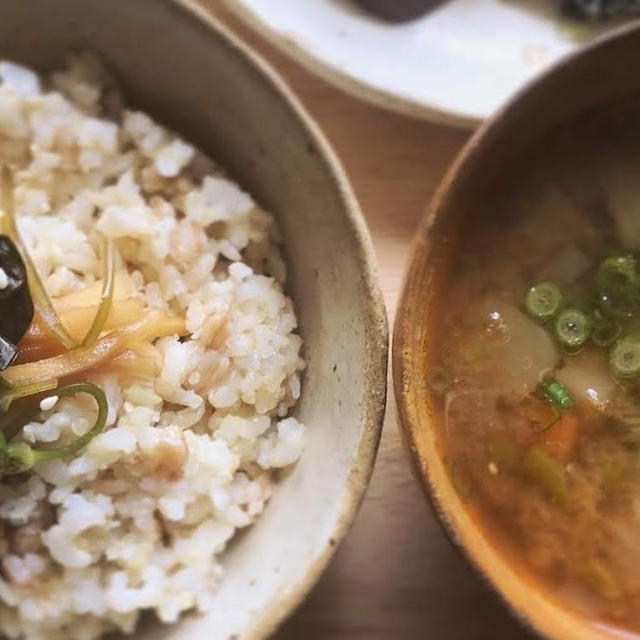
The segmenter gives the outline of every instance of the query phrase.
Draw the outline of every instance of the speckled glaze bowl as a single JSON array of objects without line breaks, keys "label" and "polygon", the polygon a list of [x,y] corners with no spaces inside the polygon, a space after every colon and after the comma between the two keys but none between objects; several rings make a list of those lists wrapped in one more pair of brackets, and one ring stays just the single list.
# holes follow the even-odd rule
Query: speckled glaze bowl
[{"label": "speckled glaze bowl", "polygon": [[321,133],[274,72],[261,60],[193,2],[186,0],[31,0],[24,2],[1,0],[0,5],[0,55],[45,70],[61,64],[67,51],[83,48],[97,51],[120,80],[129,102],[144,109],[215,157],[261,204],[277,215],[283,234],[289,270],[287,289],[295,302],[308,365],[296,414],[309,427],[303,459],[281,481],[259,522],[234,540],[224,560],[226,572],[210,616],[188,616],[176,626],[164,627],[151,621],[140,628],[135,638],[149,640],[252,640],[267,637],[304,597],[320,575],[353,520],[372,470],[384,413],[387,353],[387,326],[369,236],[354,196],[339,164]]},{"label": "speckled glaze bowl", "polygon": [[[429,367],[430,320],[435,294],[434,265],[442,255],[449,255],[446,238],[453,238],[470,216],[489,216],[500,208],[501,185],[525,185],[528,157],[547,150],[548,137],[559,132],[572,140],[570,160],[579,168],[583,153],[595,154],[608,143],[609,132],[606,127],[596,129],[585,139],[579,118],[596,113],[604,119],[616,117],[618,106],[623,104],[640,114],[640,76],[633,61],[640,60],[640,22],[635,22],[615,32],[565,60],[527,86],[481,128],[467,145],[443,180],[420,226],[409,261],[395,325],[393,353],[395,391],[402,427],[416,473],[448,533],[483,578],[491,584],[520,620],[539,635],[557,640],[610,640],[635,636],[620,634],[562,606],[524,572],[517,569],[494,543],[495,539],[485,534],[454,487],[440,452],[427,392],[426,373]],[[634,116],[624,125],[631,131],[636,130],[638,118]],[[519,186],[519,195],[525,203],[529,199],[523,186]],[[584,175],[584,189],[589,187],[589,177]]]}]

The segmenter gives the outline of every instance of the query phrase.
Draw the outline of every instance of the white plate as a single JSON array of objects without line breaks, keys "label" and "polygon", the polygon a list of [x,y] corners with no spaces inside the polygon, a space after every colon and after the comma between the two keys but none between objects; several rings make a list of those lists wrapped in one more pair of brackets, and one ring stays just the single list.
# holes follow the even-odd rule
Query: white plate
[{"label": "white plate", "polygon": [[418,117],[465,126],[473,126],[489,115],[511,94],[533,75],[599,33],[596,28],[580,26],[559,18],[558,10],[561,0],[452,0],[418,20],[400,25],[385,23],[363,12],[350,0],[222,0],[226,5],[291,56],[339,87],[381,106]]}]

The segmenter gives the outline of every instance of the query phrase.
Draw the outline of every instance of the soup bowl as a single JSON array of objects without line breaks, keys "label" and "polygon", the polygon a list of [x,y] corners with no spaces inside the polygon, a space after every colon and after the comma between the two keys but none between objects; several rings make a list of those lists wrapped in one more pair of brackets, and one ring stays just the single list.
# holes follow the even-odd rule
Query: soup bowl
[{"label": "soup bowl", "polygon": [[[489,582],[510,608],[527,626],[543,636],[565,640],[595,638],[631,637],[577,608],[565,606],[549,589],[543,587],[480,521],[456,483],[455,476],[448,467],[436,420],[438,416],[427,379],[434,349],[440,339],[433,322],[440,304],[447,301],[438,276],[442,266],[456,260],[456,247],[471,220],[477,229],[507,202],[519,201],[518,215],[527,216],[527,207],[537,207],[539,199],[530,178],[533,159],[542,167],[562,150],[562,162],[575,168],[571,185],[574,194],[589,194],[595,198],[599,189],[609,198],[615,193],[633,208],[634,169],[625,173],[603,171],[595,175],[584,159],[597,157],[617,162],[620,155],[640,157],[635,131],[640,113],[640,78],[627,61],[640,59],[640,26],[632,23],[564,61],[527,86],[476,133],[445,176],[419,228],[408,265],[394,333],[393,358],[395,390],[405,440],[416,473],[452,541],[461,549],[480,575]],[[521,255],[526,255],[527,246],[520,247]]]},{"label": "soup bowl", "polygon": [[272,498],[257,523],[236,537],[223,558],[225,572],[210,614],[186,616],[179,624],[165,627],[149,620],[137,630],[135,638],[243,640],[267,637],[314,585],[353,520],[371,472],[380,435],[385,402],[387,347],[386,316],[377,283],[372,249],[366,226],[342,169],[320,131],[276,74],[261,60],[199,6],[187,0],[137,0],[133,2],[104,2],[100,0],[33,0],[28,3],[0,2],[0,56],[45,71],[62,66],[67,53],[86,48],[99,54],[120,83],[128,103],[145,110],[220,161],[228,173],[278,218],[289,275],[286,286],[297,311],[307,365],[296,415],[308,425],[306,447],[299,464],[281,476]]}]

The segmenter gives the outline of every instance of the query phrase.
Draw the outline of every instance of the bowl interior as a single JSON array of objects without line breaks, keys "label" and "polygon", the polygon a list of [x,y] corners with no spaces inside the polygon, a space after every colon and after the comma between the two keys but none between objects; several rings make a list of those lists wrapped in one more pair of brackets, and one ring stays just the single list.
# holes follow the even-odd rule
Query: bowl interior
[{"label": "bowl interior", "polygon": [[474,245],[473,228],[498,214],[513,218],[539,210],[552,217],[556,207],[576,207],[587,215],[605,215],[614,206],[640,211],[637,176],[640,171],[640,80],[619,61],[640,56],[640,29],[633,27],[621,31],[561,65],[522,92],[472,140],[442,184],[416,240],[397,319],[394,349],[394,374],[400,415],[415,468],[452,538],[519,616],[544,635],[560,639],[619,637],[613,631],[559,605],[512,559],[498,549],[484,533],[454,488],[443,461],[426,382],[430,359],[439,337],[431,320],[446,297],[442,276],[453,266],[457,252]]},{"label": "bowl interior", "polygon": [[264,207],[276,214],[282,229],[289,272],[287,290],[295,302],[308,365],[296,414],[308,425],[307,449],[300,463],[285,476],[258,524],[239,536],[225,557],[226,576],[220,587],[213,612],[205,617],[191,616],[174,628],[146,624],[137,637],[182,640],[263,638],[294,608],[316,579],[354,515],[372,467],[384,408],[386,355],[386,320],[374,277],[368,236],[352,194],[323,139],[268,70],[222,29],[192,3],[167,0],[137,0],[133,2],[104,2],[100,0],[33,0],[28,3],[0,3],[0,55],[46,71],[63,63],[66,52],[87,48],[100,54],[123,86],[128,103],[144,109],[217,159]]}]

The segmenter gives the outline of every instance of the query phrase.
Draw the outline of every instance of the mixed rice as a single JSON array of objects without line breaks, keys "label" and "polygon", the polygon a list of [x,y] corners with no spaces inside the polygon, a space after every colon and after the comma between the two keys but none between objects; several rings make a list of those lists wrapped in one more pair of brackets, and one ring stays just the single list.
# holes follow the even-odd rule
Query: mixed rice
[{"label": "mixed rice", "polygon": [[[172,623],[188,610],[207,611],[224,572],[220,555],[237,529],[250,525],[262,511],[274,485],[273,470],[295,463],[303,449],[304,427],[288,413],[300,395],[301,349],[292,302],[283,292],[284,272],[274,220],[202,154],[143,113],[125,108],[112,80],[92,57],[82,55],[71,58],[68,68],[44,78],[12,62],[0,62],[0,157],[14,169],[18,228],[55,304],[69,302],[99,282],[102,275],[101,244],[104,237],[116,240],[120,298],[137,300],[143,310],[160,309],[185,318],[187,336],[170,335],[157,339],[142,355],[155,373],[138,376],[134,369],[94,371],[87,377],[105,390],[109,405],[107,427],[77,458],[38,463],[32,472],[3,479],[0,485],[0,632],[10,638],[36,640],[91,640],[110,630],[133,631],[141,610],[154,610],[161,622]],[[22,437],[29,443],[48,445],[78,436],[90,428],[94,411],[89,397],[45,400],[41,417],[25,426]]]}]

